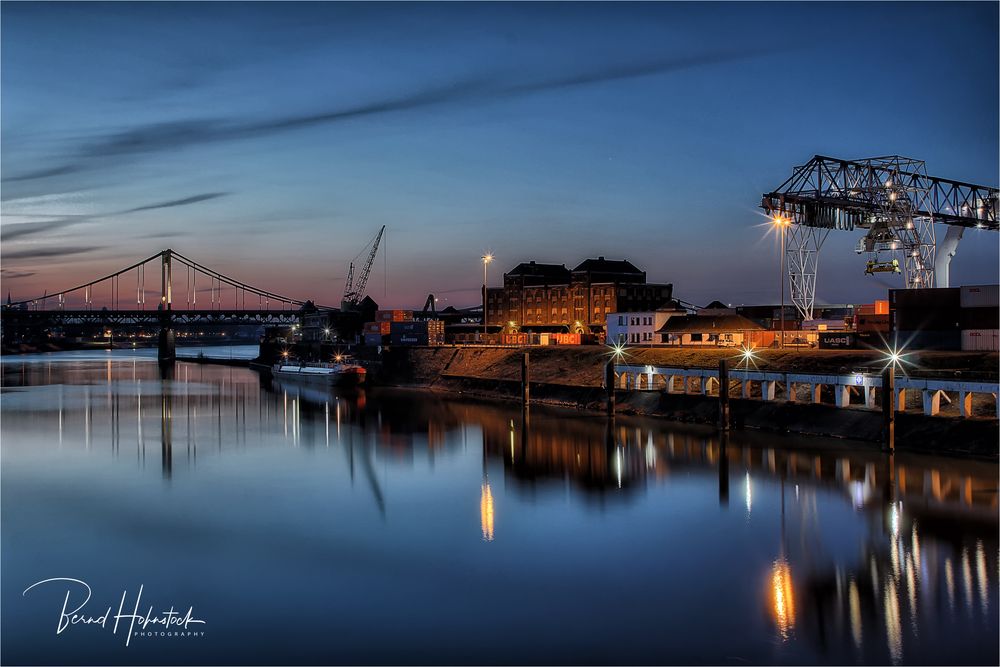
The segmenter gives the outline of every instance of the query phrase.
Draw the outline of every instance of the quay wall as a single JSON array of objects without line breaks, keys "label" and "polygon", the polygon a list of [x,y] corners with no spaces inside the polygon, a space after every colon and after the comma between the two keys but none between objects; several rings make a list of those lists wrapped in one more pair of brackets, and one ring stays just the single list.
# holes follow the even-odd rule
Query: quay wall
[{"label": "quay wall", "polygon": [[[520,400],[521,358],[525,349],[476,347],[439,347],[435,348],[396,348],[387,352],[378,381],[383,384],[417,387],[489,399]],[[858,407],[840,408],[830,405],[732,398],[731,411],[734,428],[846,438],[877,443],[881,438],[882,414]],[[605,348],[596,347],[530,348],[531,402],[596,411],[605,410],[602,368],[607,359]],[[931,417],[912,411],[897,413],[896,440],[898,450],[960,454],[997,460],[1000,429],[990,406],[983,406],[977,418],[967,419],[947,414]],[[617,413],[658,417],[680,422],[714,424],[717,416],[717,398],[659,392],[617,391]],[[868,367],[881,368],[880,353],[859,351],[776,351],[761,351],[757,367],[802,372],[843,372]],[[910,360],[921,373],[996,381],[998,354],[936,352],[915,354]],[[720,358],[733,358],[734,350],[671,350],[656,349],[630,351],[629,363],[716,367]]]}]

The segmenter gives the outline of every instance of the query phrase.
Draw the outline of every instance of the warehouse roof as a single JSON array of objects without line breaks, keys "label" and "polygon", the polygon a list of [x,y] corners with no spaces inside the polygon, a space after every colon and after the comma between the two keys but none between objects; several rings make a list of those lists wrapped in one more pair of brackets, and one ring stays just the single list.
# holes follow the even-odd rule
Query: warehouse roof
[{"label": "warehouse roof", "polygon": [[563,264],[540,264],[533,261],[521,263],[505,274],[507,276],[519,276],[550,279],[554,282],[563,282],[568,283],[570,275],[568,269]]},{"label": "warehouse roof", "polygon": [[627,260],[607,260],[602,256],[596,259],[586,259],[573,270],[575,272],[587,271],[597,273],[631,273],[640,274],[643,272]]}]

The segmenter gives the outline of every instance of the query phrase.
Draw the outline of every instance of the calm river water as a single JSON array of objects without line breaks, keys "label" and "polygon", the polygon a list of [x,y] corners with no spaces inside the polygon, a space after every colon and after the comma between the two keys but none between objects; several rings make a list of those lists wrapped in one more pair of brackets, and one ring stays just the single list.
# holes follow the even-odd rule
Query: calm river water
[{"label": "calm river water", "polygon": [[[342,394],[274,382],[246,369],[178,363],[171,377],[162,378],[150,350],[53,354],[2,359],[2,662],[7,663],[146,663],[998,663],[998,551],[997,464],[896,454],[894,461],[865,446],[737,432],[724,445],[714,431],[650,420],[620,417],[611,428],[604,417],[534,408],[526,423],[518,406],[485,404],[413,391],[372,390]],[[156,622],[183,619],[191,607],[187,627]]]}]

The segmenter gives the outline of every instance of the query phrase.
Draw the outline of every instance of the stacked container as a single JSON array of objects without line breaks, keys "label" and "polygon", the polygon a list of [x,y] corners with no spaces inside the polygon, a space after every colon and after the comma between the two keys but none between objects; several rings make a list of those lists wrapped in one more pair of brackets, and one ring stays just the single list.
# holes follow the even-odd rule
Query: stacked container
[{"label": "stacked container", "polygon": [[960,295],[960,288],[921,288],[919,289],[893,289],[889,291],[891,331],[896,345],[905,347],[912,350],[961,350]]},{"label": "stacked container", "polygon": [[444,345],[444,322],[440,320],[410,321],[393,321],[390,325],[390,340],[393,345],[411,346]]},{"label": "stacked container", "polygon": [[385,322],[389,323],[394,322],[408,322],[413,320],[413,311],[409,310],[381,310],[376,311],[375,318],[376,322]]},{"label": "stacked container", "polygon": [[959,317],[961,328],[961,349],[971,351],[1000,351],[1000,290],[1000,286],[994,285],[982,285],[964,286],[960,288],[960,310]]}]

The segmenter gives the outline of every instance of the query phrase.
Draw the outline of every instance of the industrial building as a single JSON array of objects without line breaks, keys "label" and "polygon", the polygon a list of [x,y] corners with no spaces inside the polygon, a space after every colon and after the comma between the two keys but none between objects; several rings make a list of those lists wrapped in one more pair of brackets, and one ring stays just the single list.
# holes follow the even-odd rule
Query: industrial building
[{"label": "industrial building", "polygon": [[564,265],[523,262],[504,274],[502,288],[485,288],[486,322],[490,328],[508,333],[523,331],[542,332],[603,333],[610,313],[649,312],[671,304],[672,285],[647,283],[645,273],[626,260],[608,260],[603,257],[587,259],[571,270]]},{"label": "industrial building", "polygon": [[740,346],[761,347],[760,335],[765,331],[764,327],[745,317],[734,313],[728,314],[704,314],[699,310],[699,314],[670,317],[661,328],[657,330],[661,343],[669,345],[725,347],[735,347]]},{"label": "industrial building", "polygon": [[661,342],[657,333],[671,317],[688,315],[688,311],[675,302],[669,306],[650,311],[628,312],[614,312],[607,315],[606,328],[606,339],[609,344],[614,343],[621,345],[653,345]]}]

